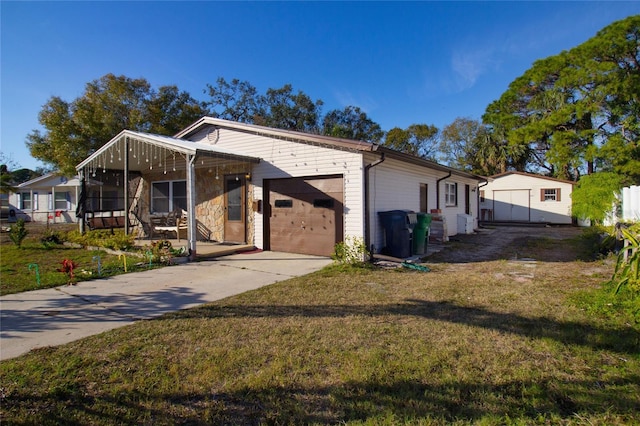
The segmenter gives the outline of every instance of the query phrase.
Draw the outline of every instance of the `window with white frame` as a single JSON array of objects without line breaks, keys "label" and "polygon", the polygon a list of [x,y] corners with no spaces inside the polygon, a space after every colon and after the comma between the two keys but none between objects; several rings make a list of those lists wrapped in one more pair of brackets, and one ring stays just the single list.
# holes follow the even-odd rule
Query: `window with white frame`
[{"label": "window with white frame", "polygon": [[31,193],[29,192],[23,192],[21,193],[20,194],[20,209],[23,210],[31,210],[33,205],[32,202]]},{"label": "window with white frame", "polygon": [[68,208],[68,200],[70,200],[69,193],[70,192],[56,192],[55,195],[54,206],[54,210],[67,210]]},{"label": "window with white frame", "polygon": [[451,207],[453,206],[457,206],[458,202],[457,195],[457,183],[445,182],[445,206]]},{"label": "window with white frame", "polygon": [[560,189],[558,188],[543,188],[545,189],[541,189],[541,201],[560,201]]},{"label": "window with white frame", "polygon": [[180,208],[187,211],[186,182],[187,181],[181,180],[179,181],[167,181],[153,182],[151,190],[151,210],[155,213],[167,213]]}]

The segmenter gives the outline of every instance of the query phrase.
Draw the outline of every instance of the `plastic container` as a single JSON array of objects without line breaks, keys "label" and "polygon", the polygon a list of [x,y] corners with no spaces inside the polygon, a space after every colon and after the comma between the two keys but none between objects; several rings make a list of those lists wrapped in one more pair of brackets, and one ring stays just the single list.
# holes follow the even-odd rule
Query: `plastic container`
[{"label": "plastic container", "polygon": [[430,214],[422,213],[417,213],[417,222],[413,230],[413,253],[417,255],[422,255],[426,254],[427,250],[427,240],[432,217]]},{"label": "plastic container", "polygon": [[386,244],[383,253],[400,258],[406,258],[412,256],[412,236],[414,229],[417,224],[417,217],[416,213],[410,210],[393,210],[378,213],[384,231]]}]

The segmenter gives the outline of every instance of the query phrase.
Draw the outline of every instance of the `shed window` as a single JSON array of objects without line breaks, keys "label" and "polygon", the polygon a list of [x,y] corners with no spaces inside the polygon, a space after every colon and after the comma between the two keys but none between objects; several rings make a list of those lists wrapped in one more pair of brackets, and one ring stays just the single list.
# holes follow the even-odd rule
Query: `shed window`
[{"label": "shed window", "polygon": [[541,201],[561,201],[560,190],[560,188],[543,188],[545,189],[541,189]]},{"label": "shed window", "polygon": [[453,183],[447,182],[445,184],[445,206],[451,207],[453,206],[457,206],[458,202],[457,197],[457,183]]}]

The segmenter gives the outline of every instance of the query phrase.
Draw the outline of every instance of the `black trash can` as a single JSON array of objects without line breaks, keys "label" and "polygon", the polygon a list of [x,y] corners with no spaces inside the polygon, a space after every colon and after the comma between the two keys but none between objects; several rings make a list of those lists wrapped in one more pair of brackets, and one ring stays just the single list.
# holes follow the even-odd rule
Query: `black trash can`
[{"label": "black trash can", "polygon": [[427,241],[432,217],[430,214],[422,213],[417,213],[417,222],[414,228],[413,233],[413,253],[416,255],[422,255],[426,254],[427,250]]},{"label": "black trash can", "polygon": [[414,226],[416,225],[417,219],[415,212],[408,210],[391,210],[393,211],[378,212],[384,232],[386,244],[382,252],[391,256],[401,258],[406,258],[412,256],[412,235]]}]

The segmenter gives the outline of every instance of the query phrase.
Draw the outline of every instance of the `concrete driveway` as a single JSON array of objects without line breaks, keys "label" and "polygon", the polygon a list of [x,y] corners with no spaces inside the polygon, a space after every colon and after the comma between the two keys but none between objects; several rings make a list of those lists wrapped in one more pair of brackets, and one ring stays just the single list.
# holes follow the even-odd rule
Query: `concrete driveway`
[{"label": "concrete driveway", "polygon": [[36,348],[64,344],[75,340],[170,312],[189,308],[224,298],[318,270],[331,263],[330,258],[274,252],[258,252],[227,256],[208,261],[185,264],[80,283],[76,285],[20,293],[0,297],[0,360],[16,357]]}]

